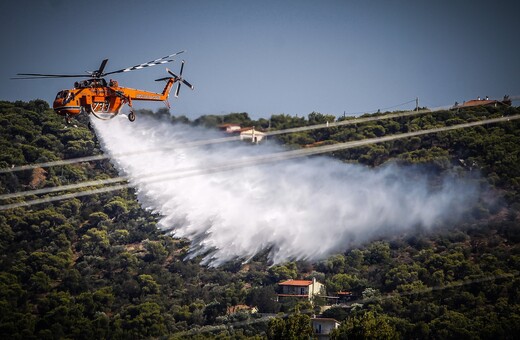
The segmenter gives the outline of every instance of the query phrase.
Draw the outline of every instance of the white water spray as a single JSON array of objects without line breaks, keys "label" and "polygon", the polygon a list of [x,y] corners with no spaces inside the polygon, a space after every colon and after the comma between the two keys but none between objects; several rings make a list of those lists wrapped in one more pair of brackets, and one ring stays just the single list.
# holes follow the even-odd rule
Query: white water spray
[{"label": "white water spray", "polygon": [[475,201],[478,194],[475,187],[460,179],[446,178],[433,189],[429,177],[413,167],[402,167],[394,164],[372,169],[360,165],[346,164],[326,156],[299,159],[257,166],[242,167],[229,171],[209,173],[198,176],[187,176],[169,181],[151,182],[145,180],[147,175],[168,170],[173,174],[189,168],[203,171],[213,166],[248,158],[255,155],[282,151],[281,147],[272,145],[251,146],[239,143],[212,145],[195,148],[182,148],[124,157],[119,155],[138,149],[160,149],[193,140],[214,138],[217,132],[183,125],[176,125],[141,115],[136,122],[130,123],[121,116],[107,122],[95,122],[95,127],[104,149],[112,158],[119,171],[131,178],[130,182],[137,190],[139,200],[142,206],[160,214],[159,227],[173,231],[174,236],[187,238],[192,242],[191,256],[204,255],[204,263],[217,266],[227,261],[237,259],[247,260],[267,249],[273,264],[296,259],[319,260],[331,254],[379,237],[406,231],[418,226],[430,228],[447,219],[456,218]]}]

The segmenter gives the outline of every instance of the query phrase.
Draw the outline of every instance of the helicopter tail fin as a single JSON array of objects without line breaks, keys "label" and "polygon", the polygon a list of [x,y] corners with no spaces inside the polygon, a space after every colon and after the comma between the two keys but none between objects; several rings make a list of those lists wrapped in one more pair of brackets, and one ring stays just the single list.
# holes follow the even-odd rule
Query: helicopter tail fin
[{"label": "helicopter tail fin", "polygon": [[164,77],[166,78],[162,78],[155,80],[158,81],[166,80],[167,82],[161,94],[164,99],[162,100],[167,100],[174,83],[175,83],[175,79],[171,77]]}]

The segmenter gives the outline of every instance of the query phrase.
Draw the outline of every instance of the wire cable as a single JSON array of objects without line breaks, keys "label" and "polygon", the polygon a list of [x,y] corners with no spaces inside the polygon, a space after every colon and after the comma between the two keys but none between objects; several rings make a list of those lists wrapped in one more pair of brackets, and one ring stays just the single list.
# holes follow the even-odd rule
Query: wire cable
[{"label": "wire cable", "polygon": [[398,107],[406,105],[417,101],[417,98],[413,99],[408,101],[388,107],[375,109],[371,110],[354,112],[349,112],[349,114],[359,114],[368,113],[376,111],[382,111]]},{"label": "wire cable", "polygon": [[[446,109],[450,107],[441,107],[416,111],[409,111],[378,116],[352,118],[346,120],[300,127],[277,130],[264,133],[266,137],[276,135],[320,129],[359,124],[374,121],[405,117],[434,112]],[[122,157],[139,155],[144,153],[148,153],[172,150],[182,148],[188,148],[235,141],[240,141],[240,136],[232,136],[230,137],[224,137],[205,140],[200,140],[180,143],[162,148],[140,150],[112,155],[112,157]],[[10,168],[0,168],[0,173],[7,173],[33,169],[38,168],[43,168],[66,165],[85,162],[104,160],[111,157],[107,155],[102,154],[98,155],[88,156],[56,161],[45,162],[18,166],[14,166]]]},{"label": "wire cable", "polygon": [[[443,127],[436,128],[380,137],[321,146],[313,148],[284,151],[278,153],[256,156],[229,163],[219,164],[204,168],[195,168],[177,169],[175,174],[171,175],[171,170],[148,175],[144,178],[145,182],[149,183],[174,180],[191,177],[232,170],[249,166],[265,164],[309,156],[332,152],[400,139],[472,127],[503,122],[520,119],[520,114],[516,115],[501,117]],[[8,204],[0,206],[0,210],[4,210],[44,203],[52,202],[66,199],[100,193],[108,192],[128,188],[131,184],[122,184],[98,189],[86,190],[81,192]],[[75,189],[88,186],[99,185],[105,181],[113,183],[127,181],[128,177],[115,177],[117,178],[100,180],[98,184],[92,184],[98,181],[93,181],[72,185]],[[17,197],[33,195],[30,191],[20,193]],[[48,188],[54,191],[59,191],[59,187],[55,188]],[[46,189],[38,189],[39,192]],[[5,199],[3,194],[0,198]],[[165,173],[170,174],[164,176]]]},{"label": "wire cable", "polygon": [[[439,291],[482,282],[490,282],[501,279],[513,279],[517,277],[519,273],[506,273],[504,274],[484,277],[449,283],[443,286],[429,287],[423,289],[397,293],[392,293],[376,297],[363,299],[354,300],[345,304],[337,304],[336,307],[343,308],[353,307],[357,304],[362,305],[363,303],[376,302],[401,296],[407,296],[424,294],[434,291]],[[202,327],[174,333],[174,336],[192,336],[196,334],[212,333],[225,330],[252,324],[269,322],[272,318],[286,318],[290,316],[289,312],[282,314],[277,314],[265,315],[258,318],[219,325],[203,326]],[[312,310],[305,310],[299,312],[305,314],[310,314],[315,312]]]},{"label": "wire cable", "polygon": [[[378,116],[366,117],[359,117],[340,121],[295,128],[282,129],[265,133],[265,136],[270,136],[325,128],[336,127],[347,125],[353,125],[373,121],[404,117],[429,113],[452,108],[449,104],[448,106],[441,106],[430,109],[416,110]],[[13,166],[9,168],[0,168],[0,174],[5,173],[42,168],[94,161],[109,159],[108,155],[101,154],[95,155],[56,161],[45,162],[18,166]],[[117,154],[112,155],[116,157],[132,156],[146,153],[173,150],[179,148],[187,148],[219,143],[223,143],[240,140],[240,136],[232,136],[205,140],[186,142],[158,149],[139,150],[132,152]],[[511,101],[516,101],[520,100],[520,96],[510,96]],[[387,109],[403,105],[415,101],[415,99],[392,107],[384,108]]]}]

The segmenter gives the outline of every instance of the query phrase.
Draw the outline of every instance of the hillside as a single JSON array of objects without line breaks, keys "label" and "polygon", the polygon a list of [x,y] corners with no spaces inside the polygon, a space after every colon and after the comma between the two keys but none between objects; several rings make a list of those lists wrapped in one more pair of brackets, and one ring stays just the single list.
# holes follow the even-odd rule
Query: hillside
[{"label": "hillside", "polygon": [[[0,336],[13,339],[94,338],[118,339],[159,337],[172,338],[277,338],[291,322],[307,321],[327,301],[284,303],[275,302],[278,281],[289,279],[316,279],[325,284],[328,295],[349,290],[358,298],[354,307],[328,309],[323,315],[343,322],[336,335],[349,334],[353,337],[372,334],[382,337],[420,338],[513,338],[520,329],[520,297],[518,273],[520,261],[520,122],[511,122],[417,137],[336,152],[332,156],[346,162],[375,167],[394,162],[408,166],[419,166],[437,176],[447,173],[470,173],[484,193],[478,205],[460,221],[440,227],[434,231],[421,230],[375,241],[314,263],[299,260],[272,267],[264,253],[245,264],[238,261],[214,268],[200,265],[200,258],[186,260],[190,241],[172,238],[156,229],[157,217],[141,208],[131,189],[0,211]],[[101,154],[99,142],[83,120],[69,127],[41,99],[29,102],[0,102],[0,168]],[[309,147],[387,135],[520,113],[520,108],[510,107],[505,109],[476,107],[457,111],[443,111],[410,117],[282,135],[276,139],[290,148]],[[46,168],[0,173],[0,195],[118,176],[108,159]],[[200,117],[192,122],[185,117],[171,117],[164,110],[157,113],[142,111],[137,114],[152,115],[178,123],[212,127],[225,123],[237,123],[262,129],[281,129],[330,122],[336,117],[315,113],[302,118],[275,114],[269,119],[251,120],[246,113]],[[263,313],[289,313],[292,317],[270,322],[245,312],[229,313],[229,308],[238,305],[256,306]],[[11,198],[2,201],[1,205],[23,200]]]}]

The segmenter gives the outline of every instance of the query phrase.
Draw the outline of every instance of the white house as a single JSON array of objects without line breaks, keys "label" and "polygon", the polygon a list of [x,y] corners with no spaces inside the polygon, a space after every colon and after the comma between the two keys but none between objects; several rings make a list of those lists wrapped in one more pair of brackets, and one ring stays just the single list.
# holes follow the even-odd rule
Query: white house
[{"label": "white house", "polygon": [[240,139],[243,140],[250,141],[253,143],[257,144],[259,143],[265,138],[266,134],[262,132],[258,131],[256,131],[254,127],[250,127],[248,128],[244,128],[240,130]]},{"label": "white house", "polygon": [[311,321],[312,327],[314,331],[314,335],[315,335],[317,339],[321,340],[322,339],[329,339],[329,333],[333,330],[339,327],[340,323],[340,322],[332,318],[312,318]]}]

